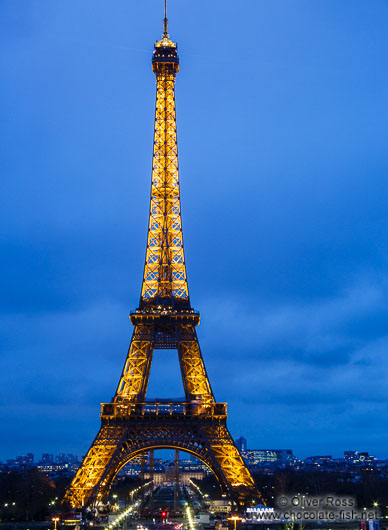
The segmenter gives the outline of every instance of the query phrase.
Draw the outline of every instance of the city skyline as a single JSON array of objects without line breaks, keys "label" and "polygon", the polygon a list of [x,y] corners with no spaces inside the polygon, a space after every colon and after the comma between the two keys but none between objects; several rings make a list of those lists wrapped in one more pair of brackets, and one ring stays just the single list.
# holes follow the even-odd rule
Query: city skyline
[{"label": "city skyline", "polygon": [[[250,453],[259,452],[273,452],[284,453],[283,458],[289,454],[298,461],[304,461],[313,458],[330,458],[334,460],[347,459],[351,455],[368,455],[368,457],[382,462],[388,460],[377,455],[372,455],[364,448],[363,450],[347,449],[343,451],[341,455],[328,455],[328,453],[323,453],[319,455],[310,453],[303,455],[298,455],[294,453],[293,449],[285,449],[280,447],[269,449],[251,447],[246,444],[247,440],[243,436],[234,440],[237,448],[243,454],[246,459]],[[0,460],[0,464],[9,465],[13,462],[21,464],[24,463],[38,463],[51,462],[59,464],[65,462],[80,463],[85,456],[69,453],[65,453],[61,451],[55,453],[42,452],[39,460],[38,455],[34,453],[26,451],[20,455],[13,455],[4,459],[4,461]],[[164,455],[165,460],[170,460],[165,456],[169,454],[171,460],[175,459],[173,449],[157,449],[154,453],[158,456]],[[194,458],[194,456],[180,449],[180,459]],[[241,443],[242,438],[245,442]]]},{"label": "city skyline", "polygon": [[[239,11],[232,1],[184,3],[170,1],[170,35],[178,41],[182,67],[177,84],[177,113],[185,245],[191,301],[203,318],[198,331],[207,368],[218,401],[229,403],[231,433],[245,432],[255,447],[293,447],[296,454],[336,454],[356,446],[387,459],[385,439],[388,427],[386,386],[388,375],[386,320],[387,300],[387,160],[385,134],[387,118],[386,69],[388,3],[378,0],[310,3],[300,0],[293,4],[249,1]],[[0,418],[7,431],[0,444],[0,460],[29,446],[34,453],[44,447],[50,453],[60,446],[67,453],[84,454],[98,426],[99,405],[113,396],[132,330],[126,315],[138,305],[144,256],[151,167],[154,88],[151,59],[153,44],[161,35],[161,7],[156,1],[99,3],[97,8],[88,0],[80,6],[73,0],[63,5],[27,0],[23,13],[10,0],[1,4],[3,126],[1,160],[5,177],[2,198],[2,285]],[[182,396],[176,352],[157,352],[151,374],[150,395],[162,397]]]},{"label": "city skyline", "polygon": [[[292,449],[277,448],[267,449],[260,448],[242,447],[241,442],[241,438],[247,442],[245,438],[241,437],[235,441],[236,445],[243,457],[251,464],[258,462],[265,462],[269,463],[273,462],[284,463],[288,462],[293,464],[306,462],[312,459],[321,459],[326,462],[335,461],[341,461],[361,464],[365,459],[369,464],[372,460],[376,462],[388,462],[388,459],[379,458],[371,454],[367,451],[347,450],[344,451],[340,458],[332,455],[310,455],[302,457],[295,455]],[[9,458],[4,462],[0,461],[3,466],[17,467],[34,466],[41,464],[50,464],[59,465],[67,463],[80,465],[84,456],[82,456],[60,452],[56,454],[43,452],[40,458],[32,452],[26,452],[25,454],[13,456],[13,458]],[[175,456],[173,449],[164,448],[155,450],[155,462],[174,462]],[[193,460],[207,467],[206,464],[202,464],[199,459],[180,449],[179,454],[179,460],[185,463]],[[139,465],[140,456],[137,456],[126,464],[130,465],[133,464]],[[145,452],[145,461],[149,463],[149,453]]]}]

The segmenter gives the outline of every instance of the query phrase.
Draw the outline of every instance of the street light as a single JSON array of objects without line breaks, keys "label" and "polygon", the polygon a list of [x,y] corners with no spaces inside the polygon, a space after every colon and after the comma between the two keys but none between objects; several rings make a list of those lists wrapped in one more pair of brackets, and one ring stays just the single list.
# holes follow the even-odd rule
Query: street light
[{"label": "street light", "polygon": [[238,529],[237,528],[237,521],[241,521],[242,519],[241,517],[237,516],[232,516],[227,519],[230,520],[234,521],[234,530]]},{"label": "street light", "polygon": [[60,518],[58,517],[53,517],[52,520],[53,521],[55,526],[54,525],[54,530],[57,530],[57,522],[61,521],[60,520]]}]

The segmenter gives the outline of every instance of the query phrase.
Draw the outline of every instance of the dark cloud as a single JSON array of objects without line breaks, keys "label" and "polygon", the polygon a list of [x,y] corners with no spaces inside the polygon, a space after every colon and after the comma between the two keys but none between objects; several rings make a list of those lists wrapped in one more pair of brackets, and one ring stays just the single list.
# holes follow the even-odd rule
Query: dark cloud
[{"label": "dark cloud", "polygon": [[[237,12],[232,2],[222,2],[202,3],[190,5],[171,0],[170,29],[180,46],[181,68],[177,82],[177,105],[185,246],[192,302],[201,311],[200,342],[217,399],[229,402],[231,433],[247,435],[250,447],[292,447],[298,454],[334,452],[354,448],[388,456],[382,442],[387,432],[387,246],[388,157],[386,148],[387,98],[387,70],[381,67],[388,53],[387,14],[380,1],[353,0],[352,5],[282,3],[282,8],[250,0]],[[69,451],[84,454],[98,427],[99,402],[110,400],[118,381],[132,331],[127,315],[138,304],[146,238],[153,126],[154,81],[150,66],[152,47],[161,30],[160,15],[152,0],[94,5],[92,1],[59,3],[26,1],[22,12],[9,0],[1,3],[1,109],[0,160],[3,181],[0,197],[0,289],[0,419],[8,428],[0,444],[0,457],[12,457],[16,452]],[[182,393],[176,356],[158,351],[149,389],[156,396]]]}]

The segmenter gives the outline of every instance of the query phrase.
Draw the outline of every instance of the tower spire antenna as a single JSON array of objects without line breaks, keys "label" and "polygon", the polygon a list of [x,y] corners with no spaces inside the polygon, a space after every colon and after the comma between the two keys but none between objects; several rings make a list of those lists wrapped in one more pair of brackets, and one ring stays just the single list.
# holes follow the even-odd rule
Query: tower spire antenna
[{"label": "tower spire antenna", "polygon": [[163,37],[168,37],[168,27],[167,10],[167,0],[164,0],[164,30]]}]

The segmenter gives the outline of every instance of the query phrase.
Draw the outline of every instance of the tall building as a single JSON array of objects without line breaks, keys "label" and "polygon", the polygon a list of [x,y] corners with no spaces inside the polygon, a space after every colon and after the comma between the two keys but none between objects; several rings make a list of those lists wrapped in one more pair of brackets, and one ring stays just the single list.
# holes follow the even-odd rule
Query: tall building
[{"label": "tall building", "polygon": [[55,463],[60,464],[65,462],[65,454],[63,453],[59,453],[55,458]]},{"label": "tall building", "polygon": [[348,451],[344,451],[344,458],[345,462],[350,464],[357,465],[369,464],[375,462],[375,457],[371,455],[370,456],[368,452]]},{"label": "tall building", "polygon": [[316,456],[312,456],[308,457],[304,460],[304,464],[308,466],[326,467],[333,463],[333,459],[332,455],[320,455]]},{"label": "tall building", "polygon": [[243,452],[247,450],[247,439],[242,436],[240,436],[235,442],[237,447],[240,452]]},{"label": "tall building", "polygon": [[358,461],[358,451],[344,451],[344,459],[346,463],[350,463],[352,464],[356,461]]},{"label": "tall building", "polygon": [[17,455],[16,460],[17,465],[22,466],[29,466],[33,465],[34,461],[34,457],[33,453],[28,453],[25,455],[18,456]]},{"label": "tall building", "polygon": [[250,466],[256,466],[262,464],[266,464],[271,463],[281,465],[286,465],[291,464],[294,460],[293,451],[289,449],[282,449],[278,450],[272,449],[248,449],[242,453],[249,467]]}]

